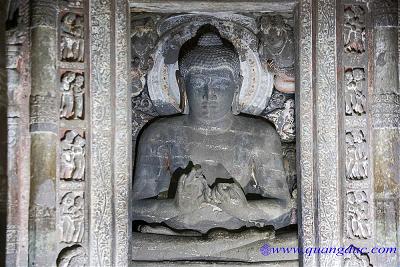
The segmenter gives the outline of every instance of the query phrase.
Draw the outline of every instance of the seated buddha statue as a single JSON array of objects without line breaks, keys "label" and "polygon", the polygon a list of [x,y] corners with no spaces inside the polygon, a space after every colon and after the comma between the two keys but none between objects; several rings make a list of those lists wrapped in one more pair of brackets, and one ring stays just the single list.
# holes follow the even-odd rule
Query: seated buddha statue
[{"label": "seated buddha statue", "polygon": [[162,223],[174,229],[195,231],[205,233],[213,228],[238,229],[245,227],[262,227],[270,225],[278,228],[288,225],[290,220],[290,197],[283,166],[283,162],[280,139],[274,127],[264,119],[236,114],[235,108],[241,83],[240,65],[239,56],[232,45],[220,37],[218,33],[212,31],[199,34],[181,48],[179,59],[179,84],[187,96],[188,114],[156,119],[145,128],[139,138],[135,167],[133,187],[132,220],[144,221],[150,224]]}]

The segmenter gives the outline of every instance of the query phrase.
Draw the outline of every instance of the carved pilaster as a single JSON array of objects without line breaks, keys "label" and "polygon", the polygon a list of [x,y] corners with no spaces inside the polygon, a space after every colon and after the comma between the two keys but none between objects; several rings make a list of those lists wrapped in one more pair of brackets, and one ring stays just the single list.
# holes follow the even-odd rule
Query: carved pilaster
[{"label": "carved pilaster", "polygon": [[[297,31],[298,49],[298,56],[296,92],[296,119],[298,132],[297,149],[298,153],[297,168],[299,175],[298,181],[299,193],[299,207],[301,213],[299,217],[299,236],[300,246],[304,247],[313,247],[317,246],[316,204],[315,187],[314,152],[313,145],[315,141],[314,132],[314,105],[315,97],[313,91],[313,57],[312,55],[313,51],[312,22],[314,17],[312,0],[300,0],[298,6],[297,15],[298,33]],[[316,254],[312,254],[310,257],[303,255],[300,260],[304,266],[315,266],[318,260]]]},{"label": "carved pilaster", "polygon": [[54,265],[56,258],[57,239],[56,218],[56,180],[57,161],[58,103],[56,92],[57,81],[56,60],[56,28],[57,6],[54,1],[46,0],[36,0],[31,2],[31,38],[32,42],[31,49],[31,71],[32,83],[30,101],[31,162],[30,200],[29,217],[29,265],[46,266]]},{"label": "carved pilaster", "polygon": [[[297,140],[299,155],[298,168],[301,174],[299,178],[301,215],[300,230],[300,239],[302,247],[328,247],[341,245],[340,218],[341,197],[340,188],[340,171],[343,166],[339,161],[339,155],[340,151],[339,142],[340,117],[339,112],[341,105],[338,95],[337,72],[337,62],[336,58],[337,48],[337,1],[330,0],[314,1],[304,1],[299,1],[298,18],[298,59],[297,94],[296,99],[297,105],[298,140]],[[304,266],[339,266],[342,259],[331,254],[316,254],[309,257],[304,255],[302,261]]]},{"label": "carved pilaster", "polygon": [[89,171],[90,175],[90,197],[91,201],[90,210],[91,233],[89,246],[90,252],[89,266],[111,266],[113,261],[112,255],[113,245],[113,198],[113,180],[112,159],[113,149],[112,145],[113,125],[112,117],[113,112],[112,93],[114,86],[112,82],[111,52],[113,39],[112,38],[113,0],[95,0],[90,2],[89,10],[90,30],[91,38],[90,48],[91,52],[90,57],[91,66],[90,83],[90,93],[91,97],[90,102],[91,117],[90,124],[91,130]]}]

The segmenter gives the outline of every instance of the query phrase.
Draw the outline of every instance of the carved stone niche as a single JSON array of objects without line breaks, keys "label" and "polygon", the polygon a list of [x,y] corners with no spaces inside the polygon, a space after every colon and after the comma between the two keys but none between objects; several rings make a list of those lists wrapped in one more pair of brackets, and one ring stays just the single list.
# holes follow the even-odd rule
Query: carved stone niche
[{"label": "carved stone niche", "polygon": [[132,135],[135,155],[131,209],[132,229],[132,260],[157,262],[166,261],[264,262],[297,261],[299,255],[293,254],[283,257],[276,255],[267,256],[259,250],[267,244],[272,247],[297,247],[296,192],[294,97],[294,48],[292,14],[193,14],[172,14],[132,13],[131,20]]}]

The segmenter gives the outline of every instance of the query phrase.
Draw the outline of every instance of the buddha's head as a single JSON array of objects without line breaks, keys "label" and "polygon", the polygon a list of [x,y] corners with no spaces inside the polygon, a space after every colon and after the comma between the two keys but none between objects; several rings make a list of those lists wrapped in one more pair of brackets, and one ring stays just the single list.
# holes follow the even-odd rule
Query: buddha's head
[{"label": "buddha's head", "polygon": [[219,35],[212,32],[208,32],[199,36],[196,43],[187,49],[183,49],[179,61],[179,69],[182,80],[183,87],[185,88],[190,114],[205,120],[217,120],[222,117],[231,112],[232,105],[235,105],[237,94],[241,85],[240,68],[240,64],[239,57],[232,46],[223,41]]}]

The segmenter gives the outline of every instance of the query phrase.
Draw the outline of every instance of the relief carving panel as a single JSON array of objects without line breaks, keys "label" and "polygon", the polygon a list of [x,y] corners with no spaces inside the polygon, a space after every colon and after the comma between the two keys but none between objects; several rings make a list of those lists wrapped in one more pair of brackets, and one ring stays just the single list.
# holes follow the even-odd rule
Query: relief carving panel
[{"label": "relief carving panel", "polygon": [[344,28],[343,32],[344,36],[344,49],[345,53],[361,53],[365,52],[365,40],[366,36],[365,29],[365,12],[364,7],[357,5],[346,6],[344,12]]},{"label": "relief carving panel", "polygon": [[84,192],[66,192],[62,197],[60,203],[60,222],[61,238],[62,242],[69,243],[81,243],[84,235]]},{"label": "relief carving panel", "polygon": [[62,75],[60,89],[61,93],[60,118],[73,119],[83,119],[84,105],[84,74],[68,71]]},{"label": "relief carving panel", "polygon": [[346,89],[345,96],[345,110],[347,116],[354,115],[358,115],[365,114],[366,106],[366,95],[365,97],[366,91],[365,70],[362,68],[352,68],[354,69],[348,68],[345,72],[344,76]]},{"label": "relief carving panel", "polygon": [[347,131],[346,134],[346,177],[351,180],[361,180],[367,178],[368,174],[368,149],[365,136],[363,130],[354,130],[352,131]]},{"label": "relief carving panel", "polygon": [[64,180],[73,180],[80,181],[84,180],[85,168],[86,141],[83,136],[73,130],[70,130],[65,133],[64,137],[61,141],[61,157],[60,178]]},{"label": "relief carving panel", "polygon": [[84,21],[83,16],[75,13],[66,13],[61,20],[61,31],[60,35],[61,39],[60,46],[60,57],[62,61],[73,62],[84,62]]},{"label": "relief carving panel", "polygon": [[347,194],[347,237],[351,239],[366,239],[371,237],[370,212],[368,197],[366,191],[358,190],[353,191],[349,191]]}]

